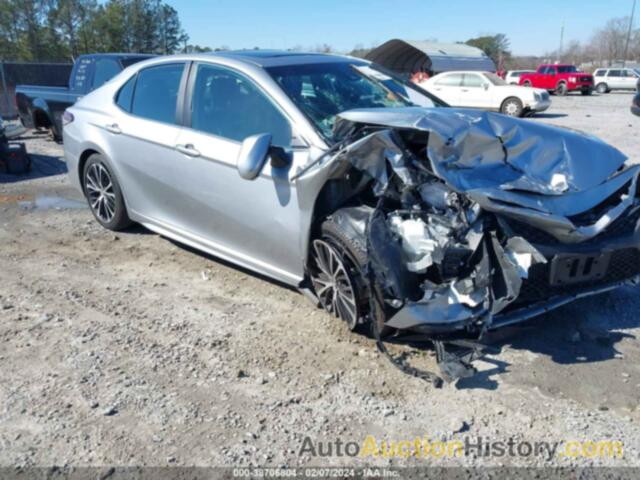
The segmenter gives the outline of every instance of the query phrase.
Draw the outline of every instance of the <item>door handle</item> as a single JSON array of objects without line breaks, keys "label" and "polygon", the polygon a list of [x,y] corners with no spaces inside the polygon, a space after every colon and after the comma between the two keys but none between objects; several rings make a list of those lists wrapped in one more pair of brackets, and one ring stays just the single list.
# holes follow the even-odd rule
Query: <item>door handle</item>
[{"label": "door handle", "polygon": [[462,92],[467,92],[470,90],[466,89],[461,89]]},{"label": "door handle", "polygon": [[196,157],[200,156],[200,152],[191,144],[181,145],[179,144],[175,146],[176,150],[188,156],[195,157]]},{"label": "door handle", "polygon": [[123,132],[122,131],[116,123],[111,124],[105,125],[105,129],[111,133],[116,134],[120,134]]}]

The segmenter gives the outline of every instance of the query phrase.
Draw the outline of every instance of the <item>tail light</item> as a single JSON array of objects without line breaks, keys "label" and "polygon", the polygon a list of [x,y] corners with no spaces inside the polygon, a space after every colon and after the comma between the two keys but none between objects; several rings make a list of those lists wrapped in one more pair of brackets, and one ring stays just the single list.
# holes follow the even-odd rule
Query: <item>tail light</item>
[{"label": "tail light", "polygon": [[64,127],[74,121],[74,115],[70,112],[67,110],[65,110],[62,116],[62,123]]}]

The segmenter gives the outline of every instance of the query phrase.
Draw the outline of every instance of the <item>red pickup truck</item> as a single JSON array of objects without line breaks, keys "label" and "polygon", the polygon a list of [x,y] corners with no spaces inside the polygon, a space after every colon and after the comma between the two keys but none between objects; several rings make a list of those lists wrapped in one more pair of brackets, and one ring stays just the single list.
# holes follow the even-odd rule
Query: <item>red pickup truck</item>
[{"label": "red pickup truck", "polygon": [[543,64],[538,67],[535,73],[526,74],[522,74],[519,81],[520,85],[538,88],[545,89],[561,96],[565,95],[571,91],[579,91],[584,95],[589,95],[593,92],[594,84],[593,76],[579,71],[576,66],[572,65],[554,64]]}]

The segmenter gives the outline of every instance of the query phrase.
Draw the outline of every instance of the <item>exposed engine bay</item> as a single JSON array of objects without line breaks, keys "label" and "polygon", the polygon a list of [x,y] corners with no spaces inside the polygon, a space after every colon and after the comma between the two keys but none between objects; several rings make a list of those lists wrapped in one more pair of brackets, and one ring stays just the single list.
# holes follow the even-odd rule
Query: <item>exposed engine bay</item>
[{"label": "exposed engine bay", "polygon": [[[334,129],[337,145],[331,152],[297,174],[300,182],[336,182],[336,187],[319,199],[335,221],[364,239],[369,257],[368,277],[382,288],[384,303],[391,313],[385,325],[395,329],[421,332],[435,337],[444,333],[467,331],[479,336],[490,328],[526,319],[582,296],[637,280],[640,269],[640,202],[637,185],[640,166],[629,166],[623,153],[592,137],[486,112],[440,109],[408,108],[359,110],[340,113]],[[524,283],[534,269],[544,269],[551,293],[543,307],[518,301]],[[625,272],[612,279],[607,276],[610,262],[620,248],[634,253]]]}]

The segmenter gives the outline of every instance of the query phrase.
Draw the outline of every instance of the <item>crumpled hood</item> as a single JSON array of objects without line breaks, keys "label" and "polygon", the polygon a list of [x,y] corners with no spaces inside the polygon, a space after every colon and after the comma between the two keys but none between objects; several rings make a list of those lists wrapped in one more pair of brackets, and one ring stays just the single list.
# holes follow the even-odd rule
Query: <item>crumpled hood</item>
[{"label": "crumpled hood", "polygon": [[[635,204],[640,165],[628,165],[624,154],[593,136],[493,113],[466,109],[409,107],[405,108],[352,110],[339,114],[334,129],[335,139],[346,139],[355,126],[363,125],[384,127],[352,143],[333,158],[347,158],[359,169],[366,170],[378,180],[378,191],[385,182],[384,157],[392,165],[395,173],[408,182],[411,176],[401,146],[386,132],[412,130],[428,133],[426,157],[416,159],[454,190],[463,193],[485,210],[502,214],[543,230],[565,243],[577,243],[595,237]],[[606,203],[606,207],[593,219],[576,223],[573,218]]]},{"label": "crumpled hood", "polygon": [[469,190],[498,188],[502,190],[516,190],[549,195],[560,195],[588,190],[600,185],[620,169],[627,159],[622,152],[594,137],[526,120],[517,119],[499,114],[465,109],[408,107],[404,108],[350,110],[338,115],[335,130],[337,138],[355,123],[383,126],[400,129],[414,129],[429,132],[428,156],[434,172],[456,190],[464,192]]}]

